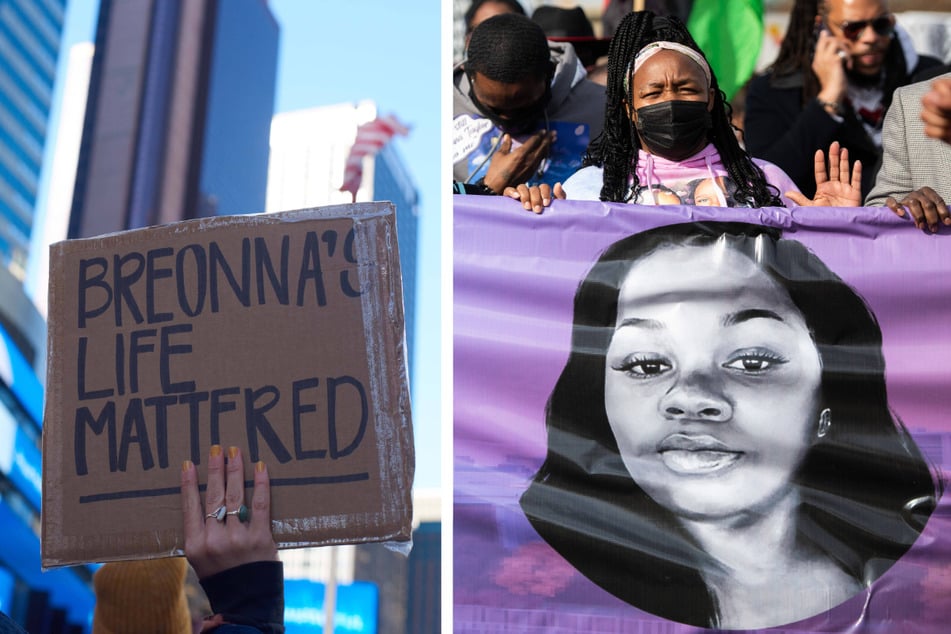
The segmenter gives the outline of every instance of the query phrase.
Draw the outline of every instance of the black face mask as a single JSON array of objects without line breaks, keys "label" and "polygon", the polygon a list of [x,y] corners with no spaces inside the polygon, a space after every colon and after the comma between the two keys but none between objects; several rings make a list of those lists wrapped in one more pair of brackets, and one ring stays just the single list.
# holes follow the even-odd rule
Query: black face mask
[{"label": "black face mask", "polygon": [[636,127],[643,141],[651,153],[673,161],[678,161],[688,157],[700,150],[707,141],[708,133],[712,126],[712,121],[706,102],[676,100],[657,103],[636,109],[637,118]]},{"label": "black face mask", "polygon": [[[550,81],[546,83],[546,90],[540,99],[526,107],[515,110],[501,110],[484,105],[475,95],[470,78],[469,98],[477,109],[504,133],[515,135],[520,135],[534,130],[538,121],[544,118],[546,108],[550,101],[552,95]],[[500,117],[504,114],[505,118]]]}]

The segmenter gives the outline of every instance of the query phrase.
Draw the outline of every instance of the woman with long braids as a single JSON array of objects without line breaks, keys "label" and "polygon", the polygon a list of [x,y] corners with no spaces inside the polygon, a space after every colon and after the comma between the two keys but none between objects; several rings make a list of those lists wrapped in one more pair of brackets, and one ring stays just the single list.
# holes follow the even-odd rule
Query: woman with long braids
[{"label": "woman with long braids", "polygon": [[[848,154],[835,144],[829,149],[830,169],[827,175],[823,152],[816,153],[815,168],[818,188],[815,199],[807,199],[783,171],[768,162],[755,160],[740,147],[730,121],[730,109],[707,60],[681,20],[643,11],[629,13],[617,28],[609,53],[607,95],[603,133],[590,143],[582,168],[556,188],[519,186],[508,188],[504,194],[522,201],[525,208],[538,212],[549,205],[552,197],[652,205],[665,203],[652,194],[662,185],[685,199],[687,183],[706,178],[718,184],[717,206],[746,206],[751,207],[805,205],[834,206],[860,206],[861,165],[848,170]],[[722,184],[726,184],[733,195],[729,197]]]}]

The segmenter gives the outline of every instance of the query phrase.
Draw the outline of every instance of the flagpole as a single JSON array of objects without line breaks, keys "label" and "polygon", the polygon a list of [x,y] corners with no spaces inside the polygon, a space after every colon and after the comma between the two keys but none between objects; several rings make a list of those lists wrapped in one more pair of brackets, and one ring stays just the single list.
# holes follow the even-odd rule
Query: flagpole
[{"label": "flagpole", "polygon": [[324,606],[325,618],[323,630],[323,634],[333,634],[334,630],[334,622],[336,610],[337,588],[337,546],[333,545],[329,546],[330,554],[330,570],[325,587]]}]

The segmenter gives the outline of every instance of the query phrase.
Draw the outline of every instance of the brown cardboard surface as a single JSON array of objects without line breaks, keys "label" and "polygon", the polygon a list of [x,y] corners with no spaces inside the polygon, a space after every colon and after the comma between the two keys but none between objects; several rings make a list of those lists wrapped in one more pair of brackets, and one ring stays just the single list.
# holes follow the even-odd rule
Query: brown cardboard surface
[{"label": "brown cardboard surface", "polygon": [[203,479],[210,445],[239,445],[246,459],[246,499],[250,499],[253,461],[267,462],[272,486],[272,532],[280,547],[410,539],[414,459],[403,330],[403,307],[394,210],[390,203],[364,203],[266,215],[209,218],[55,244],[51,247],[47,392],[43,441],[42,566],[182,554],[180,479],[182,460],[192,459]]}]

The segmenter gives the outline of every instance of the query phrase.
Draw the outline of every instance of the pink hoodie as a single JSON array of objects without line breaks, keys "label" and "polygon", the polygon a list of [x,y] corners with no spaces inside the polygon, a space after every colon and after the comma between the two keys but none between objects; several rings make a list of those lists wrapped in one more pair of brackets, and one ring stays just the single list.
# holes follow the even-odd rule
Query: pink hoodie
[{"label": "pink hoodie", "polygon": [[[714,145],[710,144],[696,154],[681,161],[672,161],[639,149],[637,165],[638,193],[630,203],[644,205],[684,205],[729,207],[738,206],[733,198],[735,184],[728,174]],[[591,165],[576,172],[562,184],[567,198],[575,200],[599,200],[603,179],[603,169]],[[784,196],[785,192],[792,190],[799,191],[795,184],[780,168],[764,160],[752,159],[763,171],[769,184],[776,187],[783,202],[791,208],[796,204]]]}]

